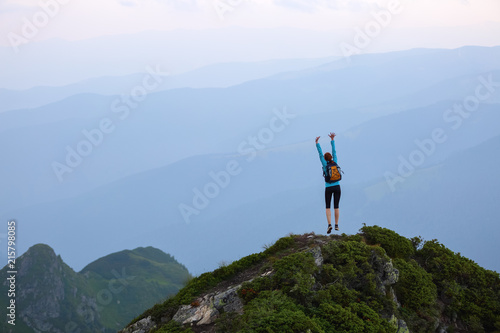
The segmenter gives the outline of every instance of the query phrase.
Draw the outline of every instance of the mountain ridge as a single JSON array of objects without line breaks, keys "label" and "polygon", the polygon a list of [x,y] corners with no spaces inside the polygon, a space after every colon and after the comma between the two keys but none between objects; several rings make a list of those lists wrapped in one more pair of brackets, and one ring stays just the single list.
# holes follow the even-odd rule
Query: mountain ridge
[{"label": "mountain ridge", "polygon": [[[77,328],[82,332],[114,332],[137,315],[137,313],[170,295],[175,294],[191,277],[186,268],[169,255],[152,247],[121,251],[95,260],[78,273],[64,263],[60,255],[56,255],[50,246],[41,243],[32,246],[16,260],[16,268],[18,272],[16,276],[16,311],[17,317],[16,332],[27,333],[49,330],[54,333],[66,332]],[[0,276],[4,277],[8,270],[6,265],[0,272]],[[6,322],[2,322],[2,329],[8,329]],[[2,299],[2,306],[6,300]]]},{"label": "mountain ridge", "polygon": [[[299,70],[304,68],[313,67],[328,61],[331,57],[313,59],[280,59],[265,61],[242,63],[224,63],[210,65],[184,73],[168,76],[155,91],[161,91],[186,88],[212,88],[232,86],[244,82],[270,76],[278,72]],[[21,90],[16,90],[0,88],[0,98],[4,100],[4,104],[0,105],[0,112],[38,107],[59,101],[77,94],[92,93],[99,95],[118,95],[129,90],[143,80],[146,73],[137,73],[121,76],[107,76],[92,78],[62,86],[39,86]]]},{"label": "mountain ridge", "polygon": [[131,322],[121,333],[142,332],[184,332],[246,332],[394,332],[404,333],[452,332],[497,332],[500,328],[500,276],[497,272],[486,270],[471,260],[451,251],[436,240],[425,241],[420,237],[406,238],[389,229],[364,225],[357,234],[324,236],[311,233],[300,235],[291,234],[265,247],[264,251],[252,254],[193,279],[176,295],[148,310]]}]

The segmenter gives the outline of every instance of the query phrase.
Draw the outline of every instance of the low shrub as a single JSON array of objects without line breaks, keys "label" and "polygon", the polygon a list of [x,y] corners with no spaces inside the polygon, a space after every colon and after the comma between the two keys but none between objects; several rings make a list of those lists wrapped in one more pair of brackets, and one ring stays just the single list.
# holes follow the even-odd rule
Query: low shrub
[{"label": "low shrub", "polygon": [[391,258],[399,258],[406,259],[413,255],[415,251],[414,243],[408,239],[404,237],[389,229],[378,227],[380,226],[365,226],[360,229],[368,244],[380,244]]}]

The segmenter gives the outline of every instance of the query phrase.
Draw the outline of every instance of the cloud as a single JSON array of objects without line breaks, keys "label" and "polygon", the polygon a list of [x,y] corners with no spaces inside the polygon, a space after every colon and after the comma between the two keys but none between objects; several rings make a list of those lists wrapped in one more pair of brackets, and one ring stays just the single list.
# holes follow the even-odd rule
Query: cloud
[{"label": "cloud", "polygon": [[140,6],[140,2],[137,0],[118,0],[119,4],[126,7],[135,7]]},{"label": "cloud", "polygon": [[[225,20],[220,20],[214,7],[215,0],[88,0],[82,1],[70,0],[52,24],[52,28],[46,29],[39,39],[60,38],[75,40],[107,35],[135,33],[148,30],[169,31],[180,29],[197,30],[210,29],[234,26],[264,29],[287,27],[325,31],[351,30],[357,26],[363,27],[372,18],[371,13],[386,9],[390,0],[219,0],[229,4],[234,4],[234,10],[228,11]],[[500,0],[399,0],[404,10],[391,25],[388,33],[397,32],[404,28],[427,29],[439,27],[475,26],[490,22],[500,22]],[[3,31],[20,31],[24,16],[31,19],[36,11],[40,10],[39,3],[50,0],[0,0],[0,20]],[[8,43],[5,32],[0,38],[0,45]],[[89,20],[93,22],[92,26],[88,25]]]},{"label": "cloud", "polygon": [[317,4],[314,4],[318,1],[309,0],[311,1],[293,0],[276,0],[274,1],[277,6],[286,7],[302,11],[313,12],[316,8]]},{"label": "cloud", "polygon": [[120,5],[126,7],[140,7],[143,5],[159,4],[164,5],[171,10],[188,11],[194,11],[198,10],[200,6],[197,0],[116,0]]},{"label": "cloud", "polygon": [[36,2],[25,0],[13,1],[15,0],[0,0],[0,12],[4,13],[7,12],[12,12],[19,11],[23,12],[36,10],[40,8],[38,4]]},{"label": "cloud", "polygon": [[380,7],[379,2],[381,1],[371,0],[373,1],[367,0],[274,0],[274,4],[281,7],[285,7],[305,12],[309,12],[311,13],[327,9],[329,10],[358,12],[371,10]]},{"label": "cloud", "polygon": [[190,11],[194,11],[200,9],[200,5],[198,0],[155,0],[161,3],[165,3],[170,7],[176,10]]}]

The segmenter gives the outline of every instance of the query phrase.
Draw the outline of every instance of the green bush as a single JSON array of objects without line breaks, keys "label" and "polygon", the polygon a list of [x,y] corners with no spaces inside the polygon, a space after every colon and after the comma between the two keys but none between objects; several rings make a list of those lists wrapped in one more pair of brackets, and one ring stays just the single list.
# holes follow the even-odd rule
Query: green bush
[{"label": "green bush", "polygon": [[314,274],[317,269],[312,253],[307,252],[297,252],[276,261],[273,266],[274,272],[273,277],[272,275],[273,286],[278,287],[290,295],[295,297],[300,302],[307,303],[312,294],[312,290],[315,280],[312,275]]},{"label": "green bush", "polygon": [[293,235],[289,235],[291,236],[283,237],[278,240],[272,245],[265,250],[264,253],[267,256],[275,254],[280,252],[284,250],[288,250],[294,246],[295,244],[295,238]]},{"label": "green bush", "polygon": [[[319,277],[319,281],[324,284],[334,283],[335,285],[339,284],[352,291],[356,291],[358,295],[359,301],[363,302],[376,311],[380,311],[386,313],[392,313],[394,305],[391,299],[383,292],[384,288],[380,285],[383,274],[383,266],[391,259],[386,256],[384,251],[378,247],[370,246],[360,241],[355,241],[350,240],[330,242],[323,247],[323,253],[325,261],[322,271]],[[344,302],[336,301],[344,306]]]},{"label": "green bush", "polygon": [[419,310],[423,308],[432,306],[436,303],[437,293],[437,289],[432,279],[432,275],[428,273],[414,260],[406,261],[402,259],[396,259],[394,263],[400,274],[398,283],[395,286],[397,296],[402,305],[415,311]]},{"label": "green bush", "polygon": [[240,327],[239,332],[247,333],[270,332],[282,333],[291,332],[315,332],[320,333],[324,332],[321,327],[315,320],[310,318],[304,313],[303,309],[299,306],[290,298],[281,291],[277,290],[275,291],[264,291],[260,293],[258,297],[251,301],[245,308],[245,312],[240,318]]},{"label": "green bush", "polygon": [[[380,296],[380,291],[377,285],[377,275],[375,262],[381,263],[390,260],[380,251],[375,249],[362,242],[350,241],[340,241],[332,242],[324,246],[323,250],[325,261],[324,269],[322,275],[322,282],[332,281],[336,281],[359,291],[368,298],[378,298]],[[378,308],[381,306],[374,304]]]},{"label": "green bush", "polygon": [[[367,262],[370,255],[370,249],[363,243],[352,241],[337,241],[335,242],[331,242],[323,247],[324,261],[325,264],[331,264],[334,270],[330,269],[329,274],[333,273],[336,277],[340,277],[340,282],[349,286],[355,288],[361,284],[358,277],[362,276],[363,274],[362,264]],[[328,276],[326,278],[328,279],[332,276]]]},{"label": "green bush", "polygon": [[349,307],[343,307],[337,304],[328,304],[324,303],[320,305],[320,310],[325,318],[328,322],[335,330],[335,332],[341,332],[364,333],[364,325],[362,319],[358,317],[355,313],[353,313]]},{"label": "green bush", "polygon": [[242,322],[241,317],[238,313],[232,312],[223,312],[216,321],[215,328],[216,333],[226,333],[239,332],[242,328],[243,323]]},{"label": "green bush", "polygon": [[351,306],[351,311],[355,312],[357,316],[363,320],[364,328],[363,332],[367,333],[390,332],[396,332],[396,330],[387,320],[383,318],[375,311],[365,303],[353,303]]},{"label": "green bush", "polygon": [[301,272],[304,274],[312,274],[316,271],[317,267],[314,260],[312,253],[308,252],[298,252],[287,256],[280,259],[274,263],[273,267],[274,271],[273,278],[276,282],[281,283],[293,282],[297,272]]},{"label": "green bush", "polygon": [[180,324],[174,321],[170,321],[170,322],[163,326],[158,330],[154,333],[195,333],[189,327],[187,328],[184,327]]},{"label": "green bush", "polygon": [[440,298],[448,306],[443,313],[449,317],[460,317],[467,325],[469,331],[482,331],[492,332],[498,329],[495,324],[500,312],[500,277],[498,273],[484,269],[471,260],[453,252],[435,240],[426,242],[417,253],[417,259],[421,261],[424,268],[432,275],[434,282],[440,291]]},{"label": "green bush", "polygon": [[404,237],[399,235],[395,232],[389,229],[383,228],[376,226],[365,226],[360,229],[368,244],[380,244],[391,258],[401,258],[406,259],[415,253],[415,248],[412,242],[408,239]]},{"label": "green bush", "polygon": [[349,304],[357,302],[360,298],[360,293],[355,290],[349,289],[345,286],[336,282],[335,284],[330,285],[326,288],[318,291],[316,294],[314,299],[316,306],[318,306],[323,303],[329,303],[338,304],[346,308]]},{"label": "green bush", "polygon": [[334,304],[322,303],[319,309],[323,317],[330,325],[328,332],[354,332],[365,333],[396,332],[396,329],[385,319],[381,318],[379,314],[374,311],[368,306],[362,303],[352,303],[348,306],[341,306],[338,304]]},{"label": "green bush", "polygon": [[252,281],[243,283],[241,288],[238,292],[239,297],[246,303],[247,303],[256,297],[261,291],[274,289],[275,285],[270,277],[260,277],[256,278]]}]

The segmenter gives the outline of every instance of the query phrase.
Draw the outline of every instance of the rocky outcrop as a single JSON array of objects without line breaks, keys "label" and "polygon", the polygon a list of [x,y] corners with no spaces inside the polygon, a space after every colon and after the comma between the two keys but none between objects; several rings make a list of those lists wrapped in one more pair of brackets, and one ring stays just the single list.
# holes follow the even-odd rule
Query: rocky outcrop
[{"label": "rocky outcrop", "polygon": [[[95,323],[100,319],[97,309],[96,298],[90,296],[82,289],[77,274],[62,261],[61,257],[56,255],[52,248],[43,244],[37,244],[30,249],[16,261],[18,268],[17,280],[19,287],[16,293],[16,302],[23,306],[18,307],[18,319],[36,332],[45,332],[62,333],[68,330],[64,326],[56,324],[64,318],[67,327],[81,326],[82,330],[92,330],[96,328]],[[73,311],[68,311],[70,304],[79,304]],[[77,321],[77,317],[84,318],[86,322],[82,325]]]},{"label": "rocky outcrop", "polygon": [[[376,279],[377,285],[380,292],[384,294],[388,291],[394,303],[399,304],[399,303],[392,287],[399,279],[399,270],[394,267],[391,259],[388,260],[377,254],[373,251],[372,258],[373,265],[377,274]],[[397,333],[410,333],[410,332],[405,321],[396,317],[393,314],[390,321],[397,329]]]},{"label": "rocky outcrop", "polygon": [[393,315],[392,316],[390,320],[390,323],[397,329],[396,333],[410,333],[410,330],[409,330],[405,321],[401,319],[399,319]]},{"label": "rocky outcrop", "polygon": [[212,324],[219,315],[220,313],[229,312],[243,313],[243,304],[240,298],[238,297],[237,292],[241,287],[241,285],[229,288],[222,292],[217,292],[208,294],[203,297],[196,300],[190,305],[181,306],[173,318],[173,320],[181,324],[202,325]]},{"label": "rocky outcrop", "polygon": [[316,246],[316,247],[310,249],[308,252],[312,253],[313,256],[315,261],[316,266],[321,267],[323,264],[324,259],[323,258],[320,246]]},{"label": "rocky outcrop", "polygon": [[405,321],[401,319],[398,319],[398,328],[397,333],[410,333],[410,331]]},{"label": "rocky outcrop", "polygon": [[377,274],[376,281],[379,289],[381,293],[386,293],[386,287],[394,284],[398,281],[399,277],[399,271],[393,265],[392,260],[388,260],[374,252],[372,254],[372,264]]},{"label": "rocky outcrop", "polygon": [[148,317],[141,320],[140,320],[121,331],[123,333],[145,333],[150,331],[151,330],[156,328],[156,323],[152,320],[151,316]]}]

